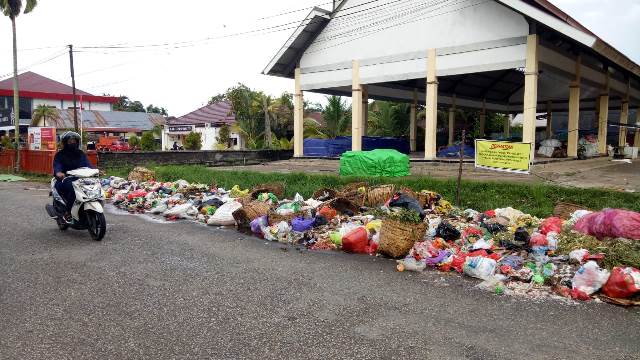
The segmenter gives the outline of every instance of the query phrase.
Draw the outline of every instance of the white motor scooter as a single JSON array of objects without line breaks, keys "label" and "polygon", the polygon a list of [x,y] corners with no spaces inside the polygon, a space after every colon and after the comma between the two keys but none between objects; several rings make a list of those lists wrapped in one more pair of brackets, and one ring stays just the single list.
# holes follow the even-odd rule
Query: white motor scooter
[{"label": "white motor scooter", "polygon": [[63,181],[72,181],[73,188],[75,192],[76,198],[71,210],[71,221],[65,219],[65,215],[67,206],[65,200],[60,196],[55,188],[56,178],[52,179],[50,196],[53,196],[53,203],[46,205],[46,210],[50,217],[56,220],[58,226],[61,231],[65,231],[70,227],[77,230],[88,230],[93,240],[100,241],[104,236],[106,232],[106,220],[104,214],[104,204],[105,198],[100,181],[97,177],[99,172],[97,169],[85,168],[81,168],[67,172]]}]

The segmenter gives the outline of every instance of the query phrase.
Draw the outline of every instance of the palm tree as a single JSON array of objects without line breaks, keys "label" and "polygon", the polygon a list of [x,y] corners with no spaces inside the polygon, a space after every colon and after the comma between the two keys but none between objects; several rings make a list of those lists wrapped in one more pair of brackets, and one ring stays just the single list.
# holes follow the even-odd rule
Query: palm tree
[{"label": "palm tree", "polygon": [[327,96],[327,104],[323,109],[322,115],[326,125],[323,132],[330,138],[334,138],[338,136],[346,134],[351,123],[351,108],[347,105],[346,100],[343,100],[340,96]]},{"label": "palm tree", "polygon": [[397,104],[385,101],[375,101],[370,105],[369,116],[369,134],[377,136],[406,136],[409,130],[409,117],[410,105],[405,103]]},{"label": "palm tree", "polygon": [[[16,17],[22,12],[22,0],[0,0],[0,10],[4,15],[9,17],[12,23],[13,43],[13,48],[14,92],[14,113],[15,131],[16,153],[16,172],[19,172],[20,168],[19,136],[19,94],[18,77],[17,54],[17,44],[16,21]],[[27,0],[24,12],[25,14],[31,12],[37,4],[37,0]]]},{"label": "palm tree", "polygon": [[47,126],[46,122],[47,118],[52,119],[58,114],[54,108],[44,105],[38,105],[36,109],[34,110],[33,115],[32,122],[31,126],[37,126],[41,119],[43,122],[43,126]]}]

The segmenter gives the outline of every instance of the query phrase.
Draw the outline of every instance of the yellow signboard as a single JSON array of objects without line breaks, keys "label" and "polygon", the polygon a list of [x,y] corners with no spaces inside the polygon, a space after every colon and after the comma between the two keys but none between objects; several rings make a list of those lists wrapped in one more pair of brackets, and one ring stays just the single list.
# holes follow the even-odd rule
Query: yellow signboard
[{"label": "yellow signboard", "polygon": [[499,171],[511,172],[528,174],[530,170],[531,154],[531,143],[525,143],[483,140],[476,140],[475,154],[475,167]]}]

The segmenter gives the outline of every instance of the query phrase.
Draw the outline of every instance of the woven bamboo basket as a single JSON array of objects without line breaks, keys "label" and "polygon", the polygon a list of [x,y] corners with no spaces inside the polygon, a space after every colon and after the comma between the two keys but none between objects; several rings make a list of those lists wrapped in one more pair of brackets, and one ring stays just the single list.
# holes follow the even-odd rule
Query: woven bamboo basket
[{"label": "woven bamboo basket", "polygon": [[366,198],[365,205],[370,206],[378,206],[382,205],[394,195],[395,189],[394,185],[382,185],[370,188],[369,188],[366,194]]},{"label": "woven bamboo basket", "polygon": [[[364,182],[356,182],[358,183],[353,183],[345,185],[339,192],[339,197],[345,198],[349,200],[359,207],[364,206],[366,197],[366,191],[368,184]],[[365,188],[364,192],[361,191],[361,188]]]},{"label": "woven bamboo basket", "polygon": [[157,177],[156,176],[155,172],[149,169],[142,167],[136,167],[129,173],[128,177],[128,181],[135,181],[139,183],[153,180]]},{"label": "woven bamboo basket", "polygon": [[253,187],[250,193],[251,198],[256,199],[262,193],[273,193],[276,197],[281,198],[284,196],[284,184],[280,183],[271,183],[269,184],[261,184]]},{"label": "woven bamboo basket", "polygon": [[418,224],[405,223],[394,220],[389,220],[387,219],[383,221],[380,233],[380,241],[378,249],[378,252],[392,258],[400,258],[406,256],[410,251],[416,241],[422,240],[427,228],[427,224],[424,223]]},{"label": "woven bamboo basket", "polygon": [[324,206],[328,206],[334,209],[339,213],[343,213],[347,211],[351,212],[355,214],[359,212],[360,208],[358,205],[354,204],[351,200],[341,197],[336,198],[328,201],[322,204],[319,208],[321,208]]},{"label": "woven bamboo basket", "polygon": [[336,190],[328,188],[321,188],[319,189],[313,193],[312,198],[318,200],[322,198],[324,199],[320,201],[327,201],[335,198],[338,196],[338,192]]},{"label": "woven bamboo basket", "polygon": [[274,211],[270,211],[268,214],[268,222],[270,226],[273,225],[277,224],[283,221],[290,223],[294,218],[302,216],[303,217],[307,214],[303,211],[300,211],[285,215],[281,215]]},{"label": "woven bamboo basket", "polygon": [[558,217],[565,220],[571,218],[571,214],[578,210],[590,210],[583,206],[576,204],[564,202],[560,202],[556,204],[553,212],[554,216]]},{"label": "woven bamboo basket", "polygon": [[353,182],[355,183],[351,183],[344,185],[341,189],[340,187],[339,192],[343,193],[348,192],[355,190],[359,190],[358,189],[363,187],[367,188],[368,187],[368,183],[364,182]]},{"label": "woven bamboo basket", "polygon": [[269,213],[270,207],[269,205],[263,202],[255,201],[251,201],[250,203],[244,204],[242,208],[238,209],[232,213],[235,220],[239,227],[248,227],[251,221],[261,216],[267,215]]}]

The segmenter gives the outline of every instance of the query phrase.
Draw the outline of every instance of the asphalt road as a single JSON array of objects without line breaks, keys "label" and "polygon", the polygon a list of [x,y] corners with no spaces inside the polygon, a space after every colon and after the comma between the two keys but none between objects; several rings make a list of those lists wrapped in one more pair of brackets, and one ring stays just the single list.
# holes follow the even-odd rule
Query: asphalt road
[{"label": "asphalt road", "polygon": [[589,358],[640,359],[640,312],[604,304],[567,304],[555,300],[533,301],[516,297],[500,297],[472,288],[476,281],[431,270],[423,274],[397,273],[393,261],[339,253],[307,252],[263,242],[237,233],[185,222],[162,225],[137,216],[108,214],[108,232],[104,242],[92,242],[86,232],[59,232],[45,214],[46,190],[24,189],[35,184],[0,184],[0,359],[129,359],[226,358],[287,359],[456,358],[489,359]]}]

